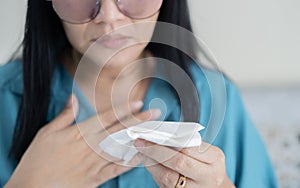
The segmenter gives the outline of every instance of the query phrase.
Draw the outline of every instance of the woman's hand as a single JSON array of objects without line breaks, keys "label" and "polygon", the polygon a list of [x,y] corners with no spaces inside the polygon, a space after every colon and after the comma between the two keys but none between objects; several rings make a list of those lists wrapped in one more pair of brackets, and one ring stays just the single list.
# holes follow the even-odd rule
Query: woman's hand
[{"label": "woman's hand", "polygon": [[[28,187],[32,188],[37,187],[95,187],[114,177],[131,169],[131,167],[125,167],[117,164],[123,162],[105,155],[98,145],[107,135],[125,128],[120,121],[120,115],[123,124],[132,125],[139,121],[143,121],[151,119],[157,119],[160,113],[156,110],[142,112],[138,112],[142,106],[141,102],[131,104],[131,112],[121,109],[128,108],[125,106],[120,108],[117,119],[115,111],[111,110],[105,112],[100,115],[101,126],[98,117],[93,117],[84,122],[77,124],[77,126],[70,126],[74,121],[74,114],[77,114],[78,108],[78,102],[73,95],[73,104],[70,96],[68,104],[58,117],[48,124],[43,127],[37,134],[23,156],[20,162],[14,172],[6,187]],[[139,161],[136,157],[131,161],[131,166],[137,165]],[[133,116],[129,116],[133,113],[137,114]]]},{"label": "woman's hand", "polygon": [[139,153],[138,155],[141,161],[147,169],[152,175],[155,180],[160,187],[174,188],[180,175],[186,176],[186,188],[197,188],[202,187],[202,188],[235,187],[230,181],[226,174],[225,163],[225,156],[221,149],[210,145],[206,143],[202,143],[200,147],[195,147],[178,150],[168,147],[154,144],[154,143],[139,139],[135,141],[135,145]]}]

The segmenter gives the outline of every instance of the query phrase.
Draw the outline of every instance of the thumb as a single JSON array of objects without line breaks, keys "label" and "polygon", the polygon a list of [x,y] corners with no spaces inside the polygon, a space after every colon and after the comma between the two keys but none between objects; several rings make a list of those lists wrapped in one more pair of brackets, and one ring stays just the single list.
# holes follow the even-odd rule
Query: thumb
[{"label": "thumb", "polygon": [[53,120],[48,124],[49,128],[54,131],[60,130],[65,128],[71,125],[74,121],[77,115],[78,111],[78,101],[75,95],[73,93],[68,99],[67,103],[65,107],[59,115]]}]

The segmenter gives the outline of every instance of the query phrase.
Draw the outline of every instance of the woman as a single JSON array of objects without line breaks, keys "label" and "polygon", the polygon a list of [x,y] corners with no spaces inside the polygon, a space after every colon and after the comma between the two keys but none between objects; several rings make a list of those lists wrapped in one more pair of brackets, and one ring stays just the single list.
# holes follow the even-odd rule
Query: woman
[{"label": "woman", "polygon": [[[144,140],[136,140],[134,144],[140,154],[130,161],[131,167],[120,165],[116,159],[111,159],[98,149],[92,148],[88,144],[94,141],[98,143],[111,133],[124,129],[122,122],[129,126],[141,121],[161,119],[163,109],[148,108],[152,99],[160,98],[170,110],[164,114],[163,120],[180,121],[179,104],[172,102],[178,99],[170,86],[158,80],[143,79],[131,90],[133,82],[143,72],[154,72],[158,68],[150,64],[138,64],[124,73],[119,81],[123,84],[112,85],[122,70],[132,62],[145,57],[158,57],[170,60],[186,71],[195,83],[201,106],[188,104],[182,115],[185,121],[197,121],[208,126],[211,107],[211,96],[210,89],[201,70],[193,65],[191,58],[174,48],[164,44],[141,43],[125,49],[115,55],[104,65],[95,87],[95,95],[97,99],[93,107],[101,119],[102,129],[96,122],[97,117],[91,117],[92,112],[81,110],[81,107],[92,102],[83,89],[84,85],[79,84],[83,94],[79,92],[72,95],[72,77],[75,78],[81,57],[95,41],[105,50],[118,49],[128,38],[118,35],[102,36],[122,26],[133,24],[159,21],[171,23],[192,31],[188,14],[187,2],[183,0],[126,0],[122,1],[106,0],[99,1],[95,0],[82,1],[60,0],[47,1],[39,0],[28,0],[28,7],[22,60],[11,62],[0,68],[0,86],[1,124],[0,185],[7,187],[166,187],[269,187],[277,187],[270,162],[260,139],[245,111],[236,88],[229,80],[225,79],[227,106],[221,128],[213,141],[213,147],[204,142],[200,147],[207,148],[203,153],[197,148],[185,148],[167,160],[161,162],[159,158],[174,153],[175,149],[158,145]],[[144,31],[151,31],[150,38],[160,34],[153,26]],[[196,48],[192,41],[188,41],[189,51],[195,54]],[[113,89],[117,95],[112,102],[110,98]],[[207,75],[219,75],[212,71],[206,70]],[[194,102],[184,97],[183,104]],[[132,168],[142,162],[146,167]],[[72,126],[76,113],[77,126]],[[129,101],[124,95],[130,93]],[[179,41],[183,35],[174,38]],[[181,82],[181,87],[185,89],[185,84]],[[131,32],[127,36],[134,37]],[[102,51],[96,59],[102,56]]]}]

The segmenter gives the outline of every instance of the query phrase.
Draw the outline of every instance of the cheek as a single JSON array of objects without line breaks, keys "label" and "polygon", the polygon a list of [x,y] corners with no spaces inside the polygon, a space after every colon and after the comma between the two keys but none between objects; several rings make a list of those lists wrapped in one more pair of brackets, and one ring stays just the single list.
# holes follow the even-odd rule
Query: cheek
[{"label": "cheek", "polygon": [[138,38],[140,38],[140,41],[146,41],[150,42],[153,35],[157,19],[158,19],[159,13],[158,13],[153,16],[145,20],[133,22],[134,23],[141,23],[136,29],[136,33],[135,33]]},{"label": "cheek", "polygon": [[87,50],[89,46],[89,42],[85,36],[86,27],[85,24],[75,25],[67,23],[64,22],[63,25],[66,35],[69,41],[75,50],[81,53],[82,54]]}]

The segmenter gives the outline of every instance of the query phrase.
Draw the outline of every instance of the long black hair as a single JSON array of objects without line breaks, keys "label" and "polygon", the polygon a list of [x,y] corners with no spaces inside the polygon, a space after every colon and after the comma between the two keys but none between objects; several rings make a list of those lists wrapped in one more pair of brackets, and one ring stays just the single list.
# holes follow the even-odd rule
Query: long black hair
[{"label": "long black hair", "polygon": [[[16,126],[10,153],[15,160],[19,161],[25,151],[40,128],[46,124],[47,117],[50,99],[51,81],[55,64],[59,62],[63,52],[71,46],[66,36],[60,20],[53,9],[51,1],[39,0],[28,0],[28,5],[26,19],[24,40],[23,41],[23,53],[22,57],[23,65],[23,79],[24,89]],[[159,15],[158,21],[171,23],[186,29],[192,31],[187,2],[186,0],[164,0]],[[166,45],[149,43],[146,48],[152,52],[155,57],[159,57],[167,59],[177,64],[190,75],[188,68],[188,63],[192,61],[188,56],[176,49]],[[199,111],[199,107],[190,110],[188,114],[183,114],[185,121],[198,121]],[[175,36],[174,40],[180,39],[180,36]],[[192,49],[188,51],[194,51]]]}]

